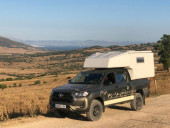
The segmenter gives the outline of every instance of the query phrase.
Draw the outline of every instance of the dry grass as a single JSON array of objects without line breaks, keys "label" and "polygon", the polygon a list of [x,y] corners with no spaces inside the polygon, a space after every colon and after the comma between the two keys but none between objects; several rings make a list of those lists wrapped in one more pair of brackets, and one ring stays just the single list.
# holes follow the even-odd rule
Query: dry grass
[{"label": "dry grass", "polygon": [[[67,75],[65,76],[58,76],[56,79],[58,80],[50,79],[48,81],[46,77],[46,79],[47,83],[45,84],[36,85],[32,86],[27,86],[11,88],[4,89],[3,91],[0,91],[0,114],[0,120],[6,120],[8,119],[26,115],[30,116],[34,116],[38,114],[46,114],[48,111],[48,105],[50,93],[52,89],[53,88],[60,85],[67,83],[68,80],[66,78],[69,76]],[[71,77],[75,75],[69,75]],[[43,81],[43,79],[40,80]]]},{"label": "dry grass", "polygon": [[[70,75],[66,75],[58,76],[57,78],[53,77],[45,77],[41,79],[40,78],[41,82],[46,81],[48,82],[45,84],[36,85],[32,86],[27,86],[11,88],[8,88],[3,91],[0,91],[0,96],[1,94],[0,101],[0,120],[6,120],[11,118],[15,118],[15,117],[27,115],[28,116],[34,116],[38,114],[47,114],[48,112],[48,105],[51,89],[57,86],[65,84],[68,81],[67,78],[69,76],[73,78],[76,75],[74,74]],[[157,94],[170,93],[170,73],[166,72],[167,71],[163,71],[157,73],[155,78],[157,79],[158,90]],[[155,95],[155,90],[154,85],[152,80],[151,85],[151,94],[154,95]],[[21,82],[22,84],[22,81],[18,81]]]},{"label": "dry grass", "polygon": [[0,68],[0,72],[2,73],[11,74],[27,74],[36,73],[34,74],[39,73],[45,73],[45,70],[43,69],[22,69],[8,68]]},{"label": "dry grass", "polygon": [[17,77],[6,75],[0,74],[0,79],[4,79],[8,78],[12,77],[10,78],[15,78]]},{"label": "dry grass", "polygon": [[151,81],[151,94],[154,95],[156,94],[157,95],[170,93],[170,72],[166,71],[157,71],[155,78],[157,86],[157,93],[156,90],[156,86],[154,80]]},{"label": "dry grass", "polygon": [[29,54],[40,53],[44,53],[48,51],[39,50],[41,49],[31,48],[27,50],[22,48],[16,48],[2,47],[0,45],[0,53],[1,55],[10,54],[15,54],[13,53],[22,54]]}]

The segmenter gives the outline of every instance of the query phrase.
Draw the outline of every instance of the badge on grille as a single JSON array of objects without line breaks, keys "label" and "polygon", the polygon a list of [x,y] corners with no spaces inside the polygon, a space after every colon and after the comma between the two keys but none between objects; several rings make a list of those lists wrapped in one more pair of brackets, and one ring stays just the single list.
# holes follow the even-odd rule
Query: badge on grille
[{"label": "badge on grille", "polygon": [[61,93],[58,94],[59,97],[63,97],[64,95]]}]

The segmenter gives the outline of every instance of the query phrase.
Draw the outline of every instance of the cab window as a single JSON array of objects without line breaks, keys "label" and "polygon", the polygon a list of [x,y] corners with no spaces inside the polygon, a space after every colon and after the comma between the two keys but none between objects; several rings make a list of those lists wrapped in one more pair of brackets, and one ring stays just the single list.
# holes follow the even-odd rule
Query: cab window
[{"label": "cab window", "polygon": [[128,82],[129,81],[127,72],[125,71],[121,71],[116,73],[117,75],[117,81],[119,82],[123,82],[127,81]]},{"label": "cab window", "polygon": [[104,85],[111,85],[115,83],[115,74],[113,73],[111,73],[107,75],[104,80]]}]

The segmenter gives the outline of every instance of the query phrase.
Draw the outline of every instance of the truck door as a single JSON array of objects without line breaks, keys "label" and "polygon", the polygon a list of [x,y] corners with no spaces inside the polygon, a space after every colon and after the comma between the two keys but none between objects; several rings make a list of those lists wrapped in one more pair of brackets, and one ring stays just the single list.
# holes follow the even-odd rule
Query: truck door
[{"label": "truck door", "polygon": [[102,88],[103,92],[103,93],[105,101],[114,99],[115,97],[116,99],[118,89],[116,88],[115,83],[116,85],[116,80],[115,73],[113,72],[108,74],[107,74],[104,79],[103,86],[103,90]]},{"label": "truck door", "polygon": [[123,71],[116,71],[116,81],[117,95],[119,97],[123,97],[131,95],[131,85],[129,75],[127,71],[125,70],[121,70]]}]

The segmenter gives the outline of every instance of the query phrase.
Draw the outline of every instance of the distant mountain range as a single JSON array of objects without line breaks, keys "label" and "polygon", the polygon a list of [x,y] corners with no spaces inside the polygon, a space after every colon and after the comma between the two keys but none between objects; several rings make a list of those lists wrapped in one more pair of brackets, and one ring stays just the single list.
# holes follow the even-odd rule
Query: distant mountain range
[{"label": "distant mountain range", "polygon": [[[13,38],[7,39],[9,38],[0,37],[0,46],[11,47],[16,47],[26,49],[34,49],[39,48],[47,50],[58,50],[56,51],[61,50],[59,51],[66,50],[70,50],[84,48],[95,46],[100,46],[104,47],[113,46],[117,45],[122,46],[134,44],[149,43],[147,42],[143,42],[139,41],[133,42],[128,41],[124,42],[105,41],[99,40],[91,40],[79,41],[77,40],[73,41],[55,40],[22,40],[17,39]],[[23,43],[20,43],[21,42]]]},{"label": "distant mountain range", "polygon": [[44,50],[39,49],[27,44],[21,43],[17,41],[14,41],[10,39],[0,36],[0,54],[15,54],[13,53],[19,54],[17,53],[24,54],[26,53],[30,54],[40,52],[44,52]]},{"label": "distant mountain range", "polygon": [[97,40],[93,40],[77,41],[79,40],[72,41],[56,40],[43,40],[45,41],[41,40],[37,41],[31,40],[27,40],[25,41],[20,41],[22,42],[26,44],[27,44],[38,47],[56,46],[60,47],[69,46],[84,47],[96,46],[96,45],[100,46],[104,46],[105,48],[105,46],[120,45],[138,44],[143,43],[149,43],[147,42],[143,42],[137,41],[139,42],[135,41],[137,42],[128,42],[130,41],[122,42],[107,41]]},{"label": "distant mountain range", "polygon": [[0,36],[0,46],[2,47],[15,48],[20,48],[27,49],[34,48],[32,46],[22,43],[15,41],[12,40],[7,38],[3,37]]},{"label": "distant mountain range", "polygon": [[21,40],[22,43],[23,41],[23,43],[31,45],[38,48],[42,48],[48,50],[71,50],[76,49],[85,48],[93,46],[100,46],[105,47],[117,45],[122,46],[134,44],[149,43],[147,42],[139,42],[141,41],[132,42],[128,41],[124,42],[105,41],[99,40],[93,40],[77,41],[78,40],[72,41],[56,40],[41,40],[37,41],[31,40],[27,40],[25,41]]}]

